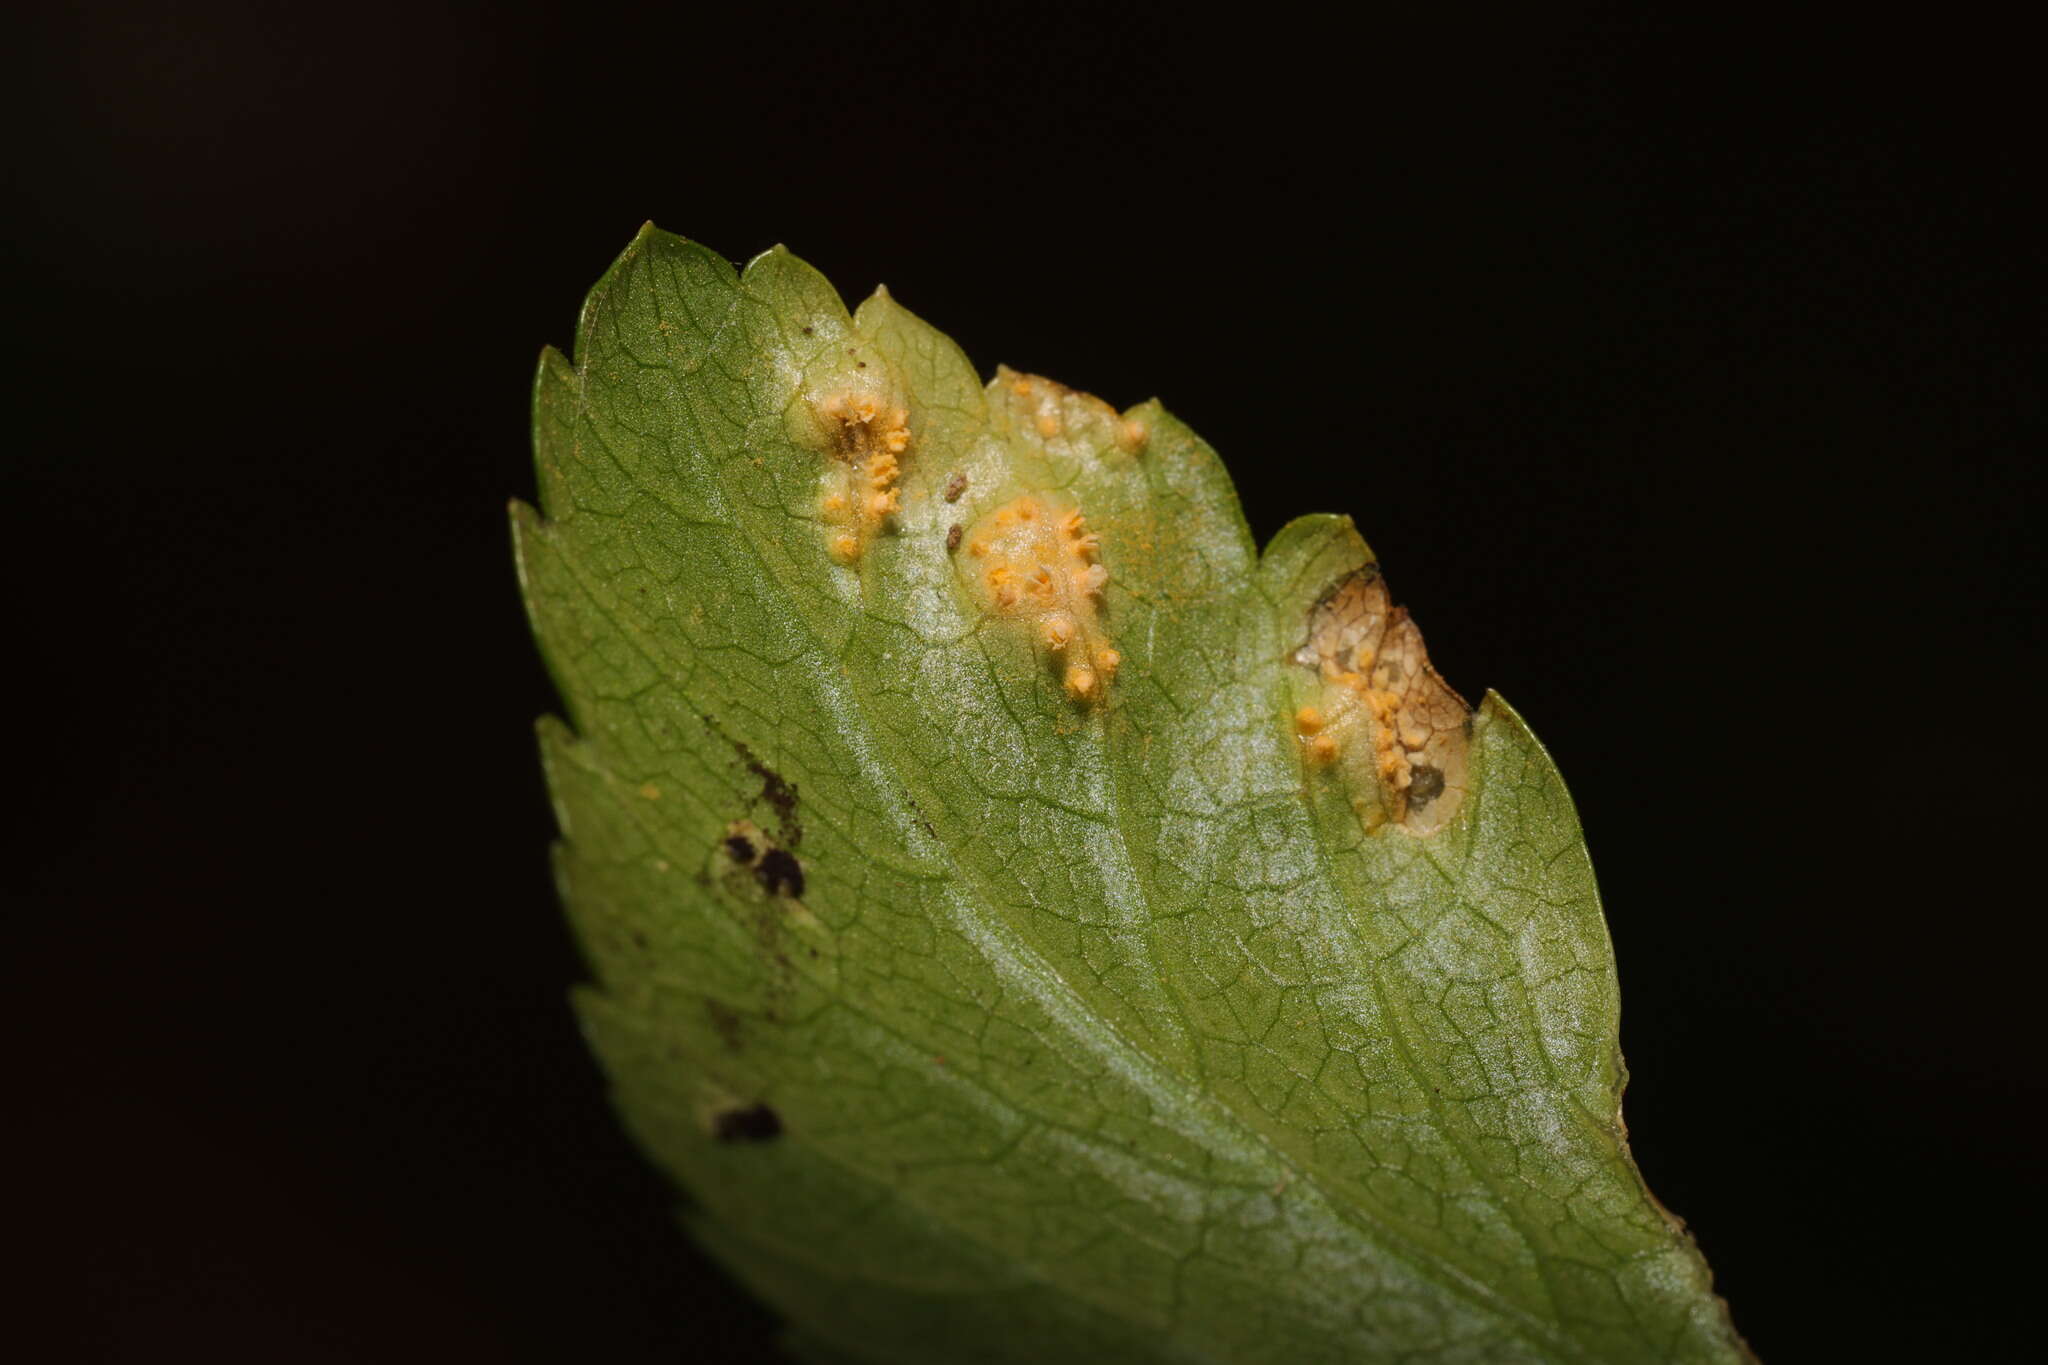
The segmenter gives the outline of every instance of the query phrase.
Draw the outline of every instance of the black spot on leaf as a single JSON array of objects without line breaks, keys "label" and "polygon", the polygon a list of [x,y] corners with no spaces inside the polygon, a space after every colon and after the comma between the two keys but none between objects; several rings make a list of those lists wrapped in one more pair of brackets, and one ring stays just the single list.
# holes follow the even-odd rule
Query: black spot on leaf
[{"label": "black spot on leaf", "polygon": [[772,1140],[782,1133],[782,1124],[778,1113],[765,1103],[757,1103],[748,1107],[731,1109],[718,1113],[713,1122],[713,1136],[720,1142],[760,1142]]},{"label": "black spot on leaf", "polygon": [[797,859],[785,850],[777,848],[766,851],[756,869],[756,874],[762,886],[772,894],[794,896],[801,896],[804,888],[804,877],[801,866]]},{"label": "black spot on leaf", "polygon": [[1442,794],[1445,788],[1444,774],[1438,768],[1427,765],[1417,765],[1412,769],[1407,794],[1409,807],[1419,809]]}]

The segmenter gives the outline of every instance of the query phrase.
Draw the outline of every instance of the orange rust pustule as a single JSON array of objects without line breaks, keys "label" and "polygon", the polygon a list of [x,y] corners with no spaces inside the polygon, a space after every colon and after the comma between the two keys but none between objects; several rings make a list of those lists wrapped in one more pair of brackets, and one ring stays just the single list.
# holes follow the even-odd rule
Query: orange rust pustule
[{"label": "orange rust pustule", "polygon": [[1460,804],[1466,787],[1471,711],[1430,665],[1420,632],[1403,608],[1392,606],[1382,577],[1370,566],[1340,579],[1310,610],[1307,638],[1294,654],[1294,662],[1315,670],[1319,686],[1317,701],[1298,710],[1293,721],[1307,761],[1316,767],[1342,763],[1355,780],[1369,780],[1378,788],[1383,816],[1416,834],[1430,833],[1448,823]]},{"label": "orange rust pustule", "polygon": [[902,407],[885,405],[870,393],[847,392],[831,395],[816,406],[828,432],[827,451],[836,464],[829,472],[821,506],[821,517],[835,530],[830,543],[831,554],[845,564],[857,562],[874,536],[882,531],[900,506],[901,459],[911,443],[907,412]]},{"label": "orange rust pustule", "polygon": [[1117,452],[1128,455],[1144,450],[1150,435],[1142,422],[1124,419],[1106,401],[1039,375],[1020,373],[1005,366],[999,367],[991,391],[1012,432],[1041,449],[1060,447],[1076,454],[1099,455]]},{"label": "orange rust pustule", "polygon": [[1063,688],[1076,701],[1098,701],[1115,677],[1122,658],[1109,641],[1102,618],[1101,603],[1109,572],[1100,562],[1100,543],[1077,508],[1057,506],[1046,497],[1024,494],[987,513],[966,533],[963,565],[971,583],[995,616],[1024,623],[1031,631],[1037,645],[1060,664]]}]

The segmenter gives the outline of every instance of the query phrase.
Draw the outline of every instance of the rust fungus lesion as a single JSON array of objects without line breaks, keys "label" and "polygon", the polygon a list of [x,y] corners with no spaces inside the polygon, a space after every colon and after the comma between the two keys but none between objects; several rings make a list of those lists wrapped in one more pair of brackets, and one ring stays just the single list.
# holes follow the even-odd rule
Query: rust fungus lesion
[{"label": "rust fungus lesion", "polygon": [[874,537],[887,529],[900,506],[902,462],[912,441],[907,409],[876,393],[857,389],[832,393],[815,404],[831,463],[825,473],[820,512],[828,531],[830,552],[841,564],[857,564]]},{"label": "rust fungus lesion", "polygon": [[999,368],[991,389],[1001,405],[1006,407],[1011,429],[1039,447],[1062,447],[1075,453],[1097,455],[1115,451],[1134,455],[1143,450],[1150,436],[1142,421],[1122,418],[1108,402],[1043,376],[1018,372],[1006,366]]},{"label": "rust fungus lesion", "polygon": [[1419,629],[1404,609],[1393,605],[1378,568],[1369,566],[1341,578],[1309,611],[1306,638],[1293,655],[1294,662],[1315,671],[1315,680],[1292,719],[1304,759],[1313,768],[1343,773],[1360,789],[1377,791],[1378,799],[1355,802],[1369,828],[1389,822],[1413,834],[1430,834],[1451,822],[1466,791],[1471,709],[1430,665]]},{"label": "rust fungus lesion", "polygon": [[1081,509],[1041,495],[1027,493],[988,512],[964,535],[966,576],[993,615],[1026,626],[1037,645],[1057,665],[1064,690],[1076,702],[1101,700],[1121,664],[1121,655],[1111,644],[1103,617],[1102,601],[1109,574],[1100,560],[1100,538],[1089,529]]}]

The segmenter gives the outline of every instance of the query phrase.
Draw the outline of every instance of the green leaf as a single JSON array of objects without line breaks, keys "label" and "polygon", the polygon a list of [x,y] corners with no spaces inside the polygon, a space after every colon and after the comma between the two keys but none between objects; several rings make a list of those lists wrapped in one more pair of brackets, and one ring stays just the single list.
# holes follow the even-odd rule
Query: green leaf
[{"label": "green leaf", "polygon": [[702,246],[647,228],[586,302],[573,363],[545,352],[533,395],[541,510],[513,505],[519,569],[532,621],[569,713],[539,728],[559,825],[558,882],[596,979],[577,1004],[636,1138],[691,1196],[694,1234],[793,1324],[790,1350],[806,1361],[1691,1361],[1747,1359],[1692,1242],[1646,1191],[1624,1142],[1613,959],[1574,810],[1549,756],[1497,695],[1471,710],[1436,678],[1347,518],[1303,517],[1258,555],[1215,454],[1155,402],[1123,413],[1045,380],[1004,371],[984,387],[956,346],[879,291],[850,316],[824,279],[778,247],[739,273]]}]

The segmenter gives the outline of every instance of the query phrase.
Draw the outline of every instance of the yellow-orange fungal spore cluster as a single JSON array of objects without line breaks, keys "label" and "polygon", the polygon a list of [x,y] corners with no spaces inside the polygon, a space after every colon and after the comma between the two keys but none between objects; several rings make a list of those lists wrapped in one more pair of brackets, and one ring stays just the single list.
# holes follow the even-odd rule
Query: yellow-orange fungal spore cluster
[{"label": "yellow-orange fungal spore cluster", "polygon": [[1099,699],[1117,672],[1122,657],[1109,643],[1101,618],[1100,603],[1109,572],[1099,561],[1099,538],[1089,530],[1079,509],[1058,509],[1040,496],[1025,494],[984,515],[965,536],[967,572],[996,615],[1030,624],[1038,644],[1060,663],[1063,686],[1070,697],[1084,702]]},{"label": "yellow-orange fungal spore cluster", "polygon": [[1317,699],[1297,709],[1293,725],[1309,764],[1322,767],[1344,759],[1350,769],[1378,784],[1384,816],[1417,833],[1429,833],[1447,823],[1461,801],[1466,781],[1470,709],[1430,666],[1420,632],[1403,608],[1393,607],[1379,573],[1369,569],[1347,576],[1310,611],[1308,639],[1294,655],[1296,662],[1315,669],[1320,683]]},{"label": "yellow-orange fungal spore cluster", "polygon": [[851,392],[830,395],[817,406],[828,432],[828,452],[836,463],[829,473],[820,511],[826,523],[835,528],[829,549],[843,563],[857,562],[867,545],[900,507],[900,461],[911,440],[907,412],[901,406],[885,405],[872,394]]},{"label": "yellow-orange fungal spore cluster", "polygon": [[1023,373],[999,366],[993,388],[996,398],[1007,407],[1012,429],[1042,448],[1061,441],[1077,452],[1139,454],[1147,445],[1150,434],[1143,421],[1122,418],[1107,402],[1042,376]]}]

